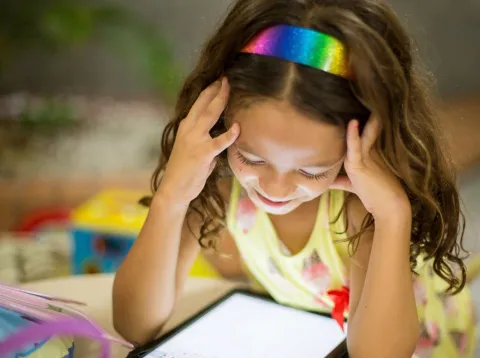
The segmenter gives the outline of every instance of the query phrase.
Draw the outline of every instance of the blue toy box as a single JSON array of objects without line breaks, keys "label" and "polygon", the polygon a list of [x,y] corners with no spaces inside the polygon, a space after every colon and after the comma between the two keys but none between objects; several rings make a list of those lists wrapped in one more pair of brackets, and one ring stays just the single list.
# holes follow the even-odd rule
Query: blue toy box
[{"label": "blue toy box", "polygon": [[115,272],[129,251],[145,220],[148,210],[138,204],[138,200],[146,193],[122,190],[106,190],[99,193],[91,199],[73,211],[72,216],[72,237],[73,241],[72,270],[74,274],[110,273]]},{"label": "blue toy box", "polygon": [[[146,219],[148,212],[148,208],[139,205],[138,200],[146,194],[136,191],[111,189],[102,191],[73,211],[71,219],[72,223],[71,233],[73,245],[72,260],[72,274],[112,273],[116,271],[132,246]],[[219,275],[202,253],[200,254],[194,263],[190,272],[190,276],[203,277],[219,277]]]}]

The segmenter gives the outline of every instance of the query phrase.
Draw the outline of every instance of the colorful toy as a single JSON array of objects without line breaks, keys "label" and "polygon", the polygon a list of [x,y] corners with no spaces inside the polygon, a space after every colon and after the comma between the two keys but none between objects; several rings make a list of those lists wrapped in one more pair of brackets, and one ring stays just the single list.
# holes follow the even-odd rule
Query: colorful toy
[{"label": "colorful toy", "polygon": [[49,208],[39,209],[27,214],[22,220],[15,230],[16,233],[24,235],[25,238],[38,232],[49,230],[52,228],[57,229],[64,229],[70,225],[70,210],[66,208],[60,207],[58,208]]},{"label": "colorful toy", "polygon": [[[138,200],[146,194],[136,191],[111,189],[102,191],[73,211],[71,216],[73,245],[72,262],[72,270],[74,274],[85,274],[115,272],[132,246],[147,216],[148,209],[138,204]],[[190,274],[199,277],[214,277],[219,276],[216,272],[201,254],[194,264]]]}]

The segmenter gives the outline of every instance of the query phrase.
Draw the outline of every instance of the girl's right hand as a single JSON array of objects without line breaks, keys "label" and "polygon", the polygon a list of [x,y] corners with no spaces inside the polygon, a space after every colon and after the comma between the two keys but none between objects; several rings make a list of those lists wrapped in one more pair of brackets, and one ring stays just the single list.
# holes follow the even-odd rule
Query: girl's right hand
[{"label": "girl's right hand", "polygon": [[160,195],[168,197],[180,207],[187,207],[200,193],[205,185],[207,179],[215,168],[217,156],[235,142],[240,132],[239,124],[234,123],[228,131],[213,139],[208,132],[215,125],[225,108],[228,100],[229,88],[227,79],[223,78],[211,85],[202,92],[192,107],[187,117],[181,121],[172,151],[159,188]]}]

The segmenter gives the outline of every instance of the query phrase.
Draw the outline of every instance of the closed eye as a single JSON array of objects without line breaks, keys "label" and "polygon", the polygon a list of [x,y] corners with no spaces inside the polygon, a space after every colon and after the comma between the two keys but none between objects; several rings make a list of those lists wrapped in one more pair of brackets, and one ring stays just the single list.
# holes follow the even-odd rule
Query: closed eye
[{"label": "closed eye", "polygon": [[237,150],[235,154],[241,163],[244,164],[252,166],[255,166],[265,164],[265,162],[261,160],[257,161],[254,161],[247,158],[243,155]]},{"label": "closed eye", "polygon": [[[327,171],[319,174],[313,174],[306,172],[302,170],[299,170],[299,173],[303,176],[310,180],[315,180],[319,181],[322,180],[327,179],[331,171]],[[236,151],[235,155],[236,155],[239,161],[243,164],[251,166],[255,166],[264,165],[265,161],[262,160],[254,161],[247,158],[238,151]]]},{"label": "closed eye", "polygon": [[299,172],[308,179],[311,180],[315,180],[319,181],[322,180],[327,179],[330,173],[330,171],[327,171],[323,173],[317,174],[311,174],[301,170]]}]

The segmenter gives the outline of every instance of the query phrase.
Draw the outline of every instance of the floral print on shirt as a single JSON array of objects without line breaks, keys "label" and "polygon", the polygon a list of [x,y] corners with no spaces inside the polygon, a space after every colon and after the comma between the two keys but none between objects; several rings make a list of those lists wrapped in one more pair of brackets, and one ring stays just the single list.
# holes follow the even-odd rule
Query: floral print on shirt
[{"label": "floral print on shirt", "polygon": [[247,234],[254,225],[256,220],[257,208],[248,196],[244,196],[239,198],[237,210],[237,223],[244,234]]},{"label": "floral print on shirt", "polygon": [[468,347],[468,335],[464,332],[452,331],[450,332],[449,332],[451,337],[453,340],[460,354],[465,354]]},{"label": "floral print on shirt", "polygon": [[429,358],[435,348],[439,344],[440,334],[438,324],[432,322],[426,321],[425,323],[421,323],[420,328],[420,337],[416,348],[415,353],[419,358]]},{"label": "floral print on shirt", "polygon": [[317,251],[314,251],[310,256],[305,259],[303,268],[302,273],[302,277],[315,292],[319,295],[324,295],[330,287],[331,279],[328,267],[323,263],[321,261]]},{"label": "floral print on shirt", "polygon": [[426,288],[422,282],[418,279],[415,279],[413,283],[413,289],[416,302],[417,306],[425,306],[427,303],[427,292]]}]

